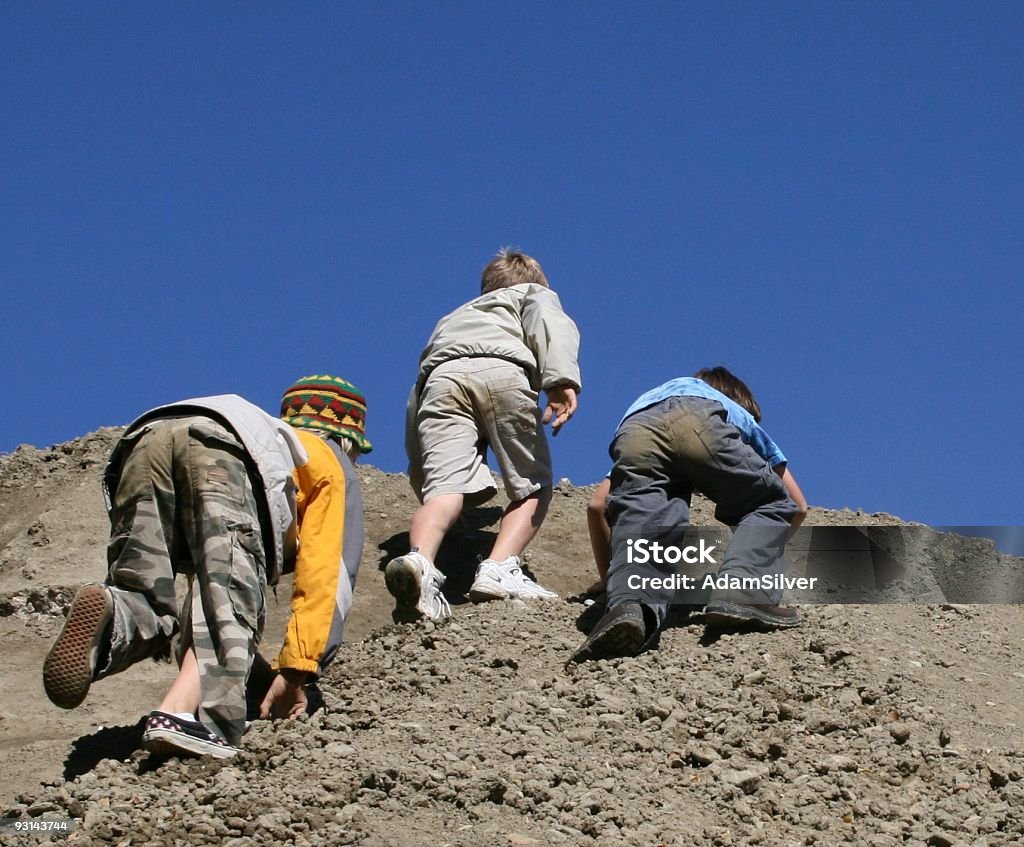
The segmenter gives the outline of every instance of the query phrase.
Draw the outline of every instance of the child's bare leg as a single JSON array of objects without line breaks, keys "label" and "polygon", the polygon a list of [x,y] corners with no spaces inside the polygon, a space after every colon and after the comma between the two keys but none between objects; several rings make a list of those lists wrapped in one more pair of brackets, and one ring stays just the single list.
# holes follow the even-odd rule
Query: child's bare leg
[{"label": "child's bare leg", "polygon": [[501,521],[497,537],[489,558],[495,561],[502,561],[513,555],[519,556],[536,534],[545,518],[552,494],[552,486],[547,486],[521,500],[511,503],[506,509]]},{"label": "child's bare leg", "polygon": [[611,531],[607,519],[605,510],[607,498],[610,491],[610,479],[606,478],[599,484],[587,506],[587,515],[588,531],[599,579],[588,588],[588,592],[601,592],[605,590],[610,559],[610,547]]},{"label": "child's bare leg", "polygon": [[184,653],[178,674],[157,709],[161,711],[173,714],[196,714],[200,704],[200,677],[198,664],[194,651],[190,649]]},{"label": "child's bare leg", "polygon": [[411,521],[410,534],[410,545],[433,563],[436,558],[437,552],[446,533],[456,521],[461,513],[464,501],[464,494],[441,494],[432,498],[417,509]]}]

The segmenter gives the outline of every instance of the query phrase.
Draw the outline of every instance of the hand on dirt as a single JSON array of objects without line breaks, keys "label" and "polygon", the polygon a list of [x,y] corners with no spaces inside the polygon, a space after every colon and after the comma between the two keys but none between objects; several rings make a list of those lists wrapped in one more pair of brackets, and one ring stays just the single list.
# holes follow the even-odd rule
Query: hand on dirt
[{"label": "hand on dirt", "polygon": [[577,395],[575,389],[567,385],[562,385],[550,388],[546,391],[547,397],[547,404],[543,417],[543,424],[552,423],[552,435],[557,435],[562,426],[572,417],[577,407]]},{"label": "hand on dirt", "polygon": [[307,699],[303,688],[307,675],[303,672],[288,669],[284,669],[275,676],[260,707],[260,718],[295,718],[304,713],[307,706]]}]

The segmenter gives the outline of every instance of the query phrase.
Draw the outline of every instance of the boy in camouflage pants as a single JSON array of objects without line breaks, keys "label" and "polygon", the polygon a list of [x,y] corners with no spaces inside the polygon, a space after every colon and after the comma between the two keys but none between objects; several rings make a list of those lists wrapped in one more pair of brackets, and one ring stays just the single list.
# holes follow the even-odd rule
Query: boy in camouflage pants
[{"label": "boy in camouflage pants", "polygon": [[[63,629],[44,663],[44,685],[52,702],[69,709],[83,701],[92,681],[120,672],[143,658],[167,656],[176,633],[179,673],[158,708],[147,717],[143,745],[157,755],[233,756],[241,739],[246,719],[246,684],[264,626],[266,586],[291,567],[295,569],[292,616],[274,679],[261,706],[262,715],[296,715],[305,709],[304,684],[333,658],[340,641],[362,548],[361,504],[352,461],[372,448],[364,435],[365,401],[354,387],[337,377],[319,376],[303,378],[284,395],[281,422],[236,395],[201,398],[155,409],[134,422],[113,450],[104,479],[110,516],[109,571],[105,584],[86,585],[76,594]],[[179,614],[174,582],[178,573],[189,578],[189,593]]]}]

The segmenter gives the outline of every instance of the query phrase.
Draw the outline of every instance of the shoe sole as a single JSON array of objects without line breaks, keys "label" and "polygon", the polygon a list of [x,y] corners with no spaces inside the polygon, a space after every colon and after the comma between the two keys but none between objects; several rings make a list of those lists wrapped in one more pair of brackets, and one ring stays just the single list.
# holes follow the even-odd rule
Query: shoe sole
[{"label": "shoe sole", "polygon": [[731,626],[756,624],[776,628],[791,628],[800,626],[801,622],[800,618],[781,618],[759,610],[737,604],[721,602],[704,609],[705,624],[713,626]]},{"label": "shoe sole", "polygon": [[475,582],[471,587],[468,595],[470,600],[477,603],[498,600],[510,599],[511,594],[498,583],[493,580],[480,580]]},{"label": "shoe sole", "polygon": [[558,600],[559,598],[557,594],[552,593],[546,594],[527,592],[521,592],[513,591],[509,593],[510,599],[517,599],[525,601],[538,600],[543,601]]},{"label": "shoe sole", "polygon": [[112,609],[107,592],[101,586],[86,586],[76,594],[62,629],[44,662],[43,673],[44,688],[49,699],[60,708],[73,709],[82,703],[87,695],[94,677],[99,646],[112,616]]},{"label": "shoe sole", "polygon": [[153,756],[162,759],[177,757],[208,757],[220,759],[232,758],[239,752],[237,748],[220,746],[170,730],[155,729],[145,732],[143,738],[143,748]]},{"label": "shoe sole", "polygon": [[416,607],[420,598],[421,586],[419,569],[413,564],[402,558],[398,558],[389,562],[385,569],[385,583],[389,593],[396,599],[396,607],[393,613],[394,619],[399,622],[408,622],[419,620],[424,614]]},{"label": "shoe sole", "polygon": [[570,660],[577,662],[591,659],[614,658],[638,655],[645,643],[645,632],[632,621],[624,620],[615,623],[586,643],[581,649],[574,653]]},{"label": "shoe sole", "polygon": [[499,581],[485,577],[479,579],[470,587],[468,595],[470,600],[474,602],[486,602],[496,600],[516,599],[525,601],[530,600],[558,600],[558,595],[554,593],[545,593],[507,589]]}]

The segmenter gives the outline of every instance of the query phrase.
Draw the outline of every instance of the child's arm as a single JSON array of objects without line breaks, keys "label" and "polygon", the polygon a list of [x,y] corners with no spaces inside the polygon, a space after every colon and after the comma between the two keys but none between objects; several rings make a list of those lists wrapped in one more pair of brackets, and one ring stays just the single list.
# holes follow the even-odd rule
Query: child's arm
[{"label": "child's arm", "polygon": [[607,520],[605,510],[607,499],[610,492],[610,478],[606,477],[597,487],[587,507],[588,531],[599,579],[587,590],[591,592],[605,591],[606,587],[607,575],[610,562],[610,527]]},{"label": "child's arm", "polygon": [[343,619],[347,611],[343,599],[347,593],[349,576],[344,559],[348,489],[345,473],[327,443],[301,429],[298,434],[308,454],[308,462],[294,470],[299,518],[299,544],[292,589],[291,608],[283,645],[275,664],[279,671],[261,706],[261,716],[296,716],[305,710],[303,686],[311,674],[319,673],[337,649]]},{"label": "child's arm", "polygon": [[522,318],[525,343],[535,355],[541,386],[549,394],[549,401],[556,388],[570,387],[575,395],[582,388],[578,360],[580,336],[576,324],[563,312],[559,299],[553,291],[538,288],[527,295],[522,305]]},{"label": "child's arm", "polygon": [[808,510],[808,504],[802,491],[789,469],[786,463],[775,466],[774,470],[779,475],[788,494],[797,506],[798,510],[791,520],[791,528],[795,529],[803,522]]}]

